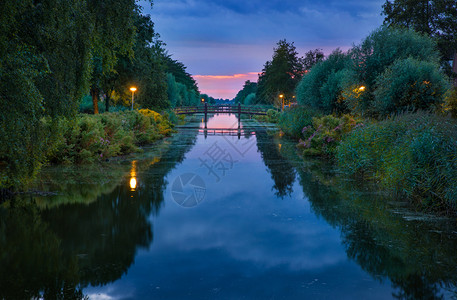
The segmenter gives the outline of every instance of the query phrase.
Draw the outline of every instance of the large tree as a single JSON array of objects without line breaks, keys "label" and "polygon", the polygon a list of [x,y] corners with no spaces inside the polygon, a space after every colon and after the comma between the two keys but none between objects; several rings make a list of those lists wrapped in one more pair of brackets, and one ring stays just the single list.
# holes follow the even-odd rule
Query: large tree
[{"label": "large tree", "polygon": [[[22,1],[4,0],[0,2],[0,151],[0,188],[19,187],[24,184],[35,174],[52,144],[55,130],[49,130],[47,122],[42,121],[44,117],[51,117],[55,121],[61,116],[72,116],[76,111],[78,100],[88,85],[90,65],[91,36],[93,28],[88,19],[88,13],[84,0],[26,0]],[[51,126],[56,126],[56,121]]]},{"label": "large tree", "polygon": [[247,80],[244,84],[243,88],[237,94],[234,100],[236,104],[237,103],[246,104],[245,100],[248,96],[249,95],[253,93],[255,94],[257,91],[257,84],[256,82],[252,82],[249,80]]},{"label": "large tree", "polygon": [[89,13],[89,17],[93,25],[93,32],[91,36],[94,45],[92,51],[93,63],[91,85],[90,92],[93,99],[94,113],[98,113],[98,100],[102,90],[102,83],[107,76],[112,76],[111,72],[115,72],[115,67],[120,56],[125,55],[133,56],[133,49],[135,42],[136,29],[135,24],[135,18],[139,11],[139,6],[137,6],[135,0],[87,0],[87,6]]},{"label": "large tree", "polygon": [[436,39],[442,58],[442,65],[446,70],[448,74],[451,74],[449,61],[453,59],[455,64],[457,45],[457,1],[453,0],[397,0],[391,1],[387,0],[383,6],[383,13],[385,16],[384,24],[391,25],[404,26],[428,35]]},{"label": "large tree", "polygon": [[303,76],[305,70],[304,68],[303,59],[299,57],[295,47],[293,43],[290,43],[285,40],[280,40],[277,44],[271,61],[267,61],[264,66],[262,72],[259,76],[258,87],[256,95],[259,102],[269,104],[278,104],[279,96],[281,94],[287,99],[292,97],[296,87]]}]

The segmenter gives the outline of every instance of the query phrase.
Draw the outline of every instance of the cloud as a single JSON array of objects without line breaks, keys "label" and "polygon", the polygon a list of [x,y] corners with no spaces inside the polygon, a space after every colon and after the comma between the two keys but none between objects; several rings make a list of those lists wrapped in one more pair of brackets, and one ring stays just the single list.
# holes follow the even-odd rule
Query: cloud
[{"label": "cloud", "polygon": [[216,98],[229,99],[233,99],[238,91],[242,88],[244,83],[248,80],[256,82],[258,78],[258,72],[246,72],[248,73],[225,75],[194,75],[193,77],[197,82],[201,92],[209,95]]},{"label": "cloud", "polygon": [[251,72],[244,74],[224,75],[196,75],[192,76],[196,79],[200,79],[217,80],[238,79],[242,78],[244,79],[248,78],[252,78],[253,75],[258,76],[259,73],[255,72]]},{"label": "cloud", "polygon": [[174,58],[184,63],[191,74],[241,74],[262,69],[265,62],[271,59],[273,48],[279,40],[284,39],[294,42],[300,55],[304,55],[310,49],[321,48],[327,55],[335,48],[347,49],[358,43],[372,31],[381,25],[383,18],[380,14],[384,0],[350,0],[346,1],[334,0],[319,1],[303,0],[252,0],[248,1],[232,0],[155,0],[153,10],[145,6],[144,13],[151,14],[156,30],[167,44],[167,48]]}]

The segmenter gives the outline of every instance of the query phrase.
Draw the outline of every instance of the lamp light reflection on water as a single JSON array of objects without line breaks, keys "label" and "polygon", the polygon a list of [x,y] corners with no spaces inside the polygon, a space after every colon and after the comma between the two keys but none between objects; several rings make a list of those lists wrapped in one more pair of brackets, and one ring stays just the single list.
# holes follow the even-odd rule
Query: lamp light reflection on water
[{"label": "lamp light reflection on water", "polygon": [[132,177],[130,180],[130,187],[133,192],[136,188],[137,183],[136,178]]},{"label": "lamp light reflection on water", "polygon": [[138,161],[132,161],[132,167],[130,173],[130,179],[129,186],[130,184],[131,191],[135,191],[136,187],[137,187],[136,170],[136,162]]}]

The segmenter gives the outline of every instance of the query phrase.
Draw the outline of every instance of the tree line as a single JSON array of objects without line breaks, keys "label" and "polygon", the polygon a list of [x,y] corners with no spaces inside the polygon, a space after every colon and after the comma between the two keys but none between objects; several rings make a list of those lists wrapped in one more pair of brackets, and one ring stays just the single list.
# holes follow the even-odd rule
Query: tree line
[{"label": "tree line", "polygon": [[[34,176],[55,142],[55,133],[62,118],[74,120],[83,95],[91,95],[93,104],[93,111],[96,115],[102,98],[108,112],[111,105],[129,105],[131,100],[130,86],[136,86],[135,101],[136,107],[162,110],[177,105],[199,104],[200,99],[197,85],[182,63],[172,58],[156,31],[150,16],[142,14],[142,8],[137,0],[2,0],[0,6],[0,187],[16,186]],[[6,174],[22,174],[13,180]]]},{"label": "tree line", "polygon": [[[274,49],[272,60],[266,62],[257,82],[246,81],[244,86],[235,97],[235,101],[248,104],[266,104],[281,106],[282,98],[292,100],[295,96],[303,102],[320,101],[320,106],[326,110],[347,111],[348,107],[342,98],[352,98],[350,106],[355,105],[354,98],[364,90],[374,92],[374,86],[378,80],[381,86],[381,78],[376,78],[384,69],[380,64],[386,66],[398,58],[406,58],[410,57],[422,60],[420,71],[416,61],[407,61],[397,65],[396,69],[409,70],[419,76],[418,72],[425,73],[433,69],[435,81],[439,81],[436,72],[441,72],[455,81],[456,77],[457,41],[457,0],[416,1],[406,0],[385,1],[382,12],[385,17],[383,29],[378,30],[365,39],[361,45],[355,46],[346,53],[337,49],[326,58],[320,49],[312,50],[306,53],[305,57],[299,57],[294,44],[283,40],[279,41]],[[390,49],[383,49],[377,53],[385,56],[377,58],[369,52],[376,49],[383,42],[390,43]],[[411,47],[407,49],[398,48],[402,53],[394,52],[403,40]],[[386,96],[389,92],[378,89],[378,97]],[[428,36],[430,42],[424,41],[420,42],[422,36]],[[358,88],[363,87],[359,92],[354,93],[354,88],[358,83]],[[367,62],[372,62],[372,66],[362,65]],[[311,69],[317,64],[314,72],[310,73]],[[311,88],[311,80],[316,81]],[[384,76],[384,82],[390,79]],[[452,60],[455,65],[452,71]],[[309,88],[305,94],[305,87]]]}]

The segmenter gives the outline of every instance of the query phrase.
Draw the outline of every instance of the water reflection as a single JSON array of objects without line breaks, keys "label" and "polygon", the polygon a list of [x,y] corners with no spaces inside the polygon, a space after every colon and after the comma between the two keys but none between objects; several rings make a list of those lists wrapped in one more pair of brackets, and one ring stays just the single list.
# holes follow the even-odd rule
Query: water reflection
[{"label": "water reflection", "polygon": [[3,204],[0,208],[0,299],[61,298],[77,299],[83,297],[82,289],[88,285],[101,286],[117,280],[125,275],[134,262],[139,249],[148,249],[153,241],[153,225],[150,216],[158,214],[164,200],[163,191],[167,184],[165,175],[184,159],[184,155],[195,142],[197,131],[183,137],[179,136],[149,150],[132,162],[124,161],[112,162],[107,165],[83,166],[77,169],[70,167],[56,167],[44,169],[36,186],[46,191],[52,191],[56,196],[27,198],[21,197]]},{"label": "water reflection", "polygon": [[[455,250],[457,243],[455,224],[449,220],[431,219],[423,220],[420,215],[409,215],[406,207],[393,206],[370,186],[337,176],[332,165],[316,161],[304,161],[295,155],[295,146],[259,125],[243,121],[244,134],[240,140],[236,137],[198,135],[198,128],[187,130],[164,143],[145,150],[144,154],[94,167],[45,169],[37,186],[39,190],[57,193],[53,196],[20,198],[0,205],[0,299],[61,298],[82,298],[84,293],[116,298],[249,298],[362,298],[435,299],[455,297],[457,256]],[[193,208],[183,208],[173,201],[171,188],[174,179],[190,171],[205,179],[207,199]],[[204,154],[215,142],[236,154],[238,162],[217,182],[201,164]],[[231,115],[217,126],[234,123]]]},{"label": "water reflection", "polygon": [[131,162],[132,166],[130,173],[130,183],[129,181],[131,191],[135,191],[137,185],[137,181],[136,176],[137,176],[136,171],[136,165],[137,161],[135,160]]},{"label": "water reflection", "polygon": [[[340,176],[335,176],[334,169],[317,161],[311,161],[306,164],[297,165],[298,173],[304,192],[309,198],[313,210],[317,215],[321,216],[331,225],[341,229],[342,243],[345,247],[348,257],[353,260],[372,276],[381,282],[388,280],[392,283],[392,297],[399,299],[442,299],[457,295],[457,274],[454,269],[457,264],[457,256],[455,252],[457,241],[455,222],[448,219],[441,219],[417,214],[411,218],[406,218],[408,212],[407,208],[398,207],[398,202],[391,203],[370,184],[349,180]],[[289,156],[295,150],[289,147]]]}]

